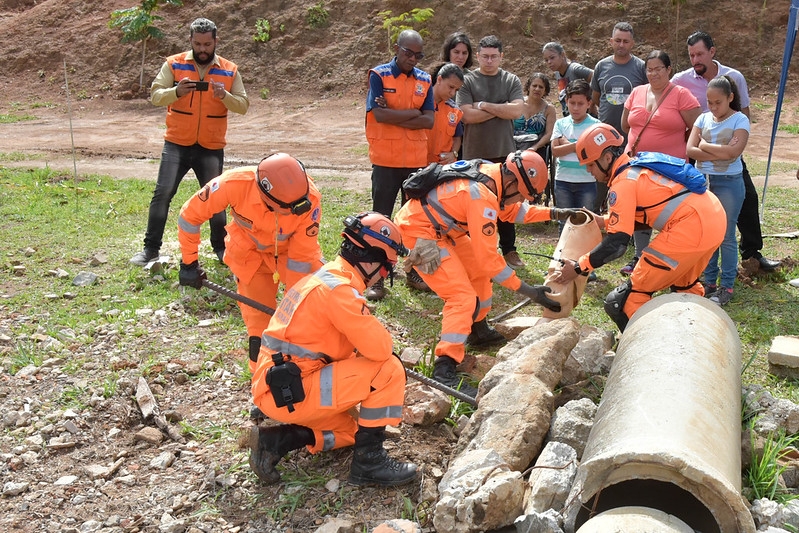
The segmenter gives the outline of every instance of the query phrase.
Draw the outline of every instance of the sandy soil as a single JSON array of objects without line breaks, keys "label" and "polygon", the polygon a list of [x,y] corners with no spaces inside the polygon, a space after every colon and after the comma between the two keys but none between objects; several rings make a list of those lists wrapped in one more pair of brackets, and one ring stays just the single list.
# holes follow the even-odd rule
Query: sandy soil
[{"label": "sandy soil", "polygon": [[[136,177],[154,179],[163,142],[164,109],[155,107],[143,99],[124,101],[100,98],[70,103],[72,119],[65,103],[51,108],[38,108],[27,111],[37,119],[0,126],[0,153],[24,153],[23,160],[15,162],[3,161],[6,166],[39,167],[46,165],[70,172],[76,167],[79,174],[105,174],[120,178]],[[284,151],[302,160],[315,178],[323,184],[330,177],[335,185],[368,191],[370,168],[363,131],[364,97],[358,93],[349,96],[327,99],[296,97],[253,99],[248,113],[243,116],[233,114],[229,124],[226,168],[254,163],[270,152]],[[755,112],[755,121],[746,154],[749,158],[766,159],[768,152],[773,117],[769,114]],[[775,142],[773,161],[799,162],[799,146],[794,135],[780,131]],[[794,171],[781,171],[769,175],[769,185],[799,186]],[[763,176],[755,176],[755,183],[762,186]],[[74,138],[75,162],[73,166],[72,144]]]}]

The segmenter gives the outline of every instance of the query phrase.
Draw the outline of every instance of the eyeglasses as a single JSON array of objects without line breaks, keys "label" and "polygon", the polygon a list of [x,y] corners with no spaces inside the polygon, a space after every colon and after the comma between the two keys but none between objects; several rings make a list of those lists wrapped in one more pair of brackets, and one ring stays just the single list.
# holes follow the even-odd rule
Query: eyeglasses
[{"label": "eyeglasses", "polygon": [[425,56],[426,55],[422,52],[414,52],[414,51],[400,45],[398,45],[398,48],[403,51],[404,54],[408,57],[415,57],[416,60],[422,60]]},{"label": "eyeglasses", "polygon": [[659,67],[647,68],[646,70],[646,74],[658,74],[662,71],[668,68],[664,66],[657,66]]}]

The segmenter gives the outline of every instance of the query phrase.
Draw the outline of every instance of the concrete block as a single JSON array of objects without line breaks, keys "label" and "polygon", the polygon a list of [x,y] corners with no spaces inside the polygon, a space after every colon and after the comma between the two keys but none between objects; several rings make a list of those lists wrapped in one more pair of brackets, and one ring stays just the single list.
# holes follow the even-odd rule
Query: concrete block
[{"label": "concrete block", "polygon": [[785,378],[799,379],[799,337],[793,336],[778,336],[773,339],[771,347],[768,354],[769,372],[777,376]]}]

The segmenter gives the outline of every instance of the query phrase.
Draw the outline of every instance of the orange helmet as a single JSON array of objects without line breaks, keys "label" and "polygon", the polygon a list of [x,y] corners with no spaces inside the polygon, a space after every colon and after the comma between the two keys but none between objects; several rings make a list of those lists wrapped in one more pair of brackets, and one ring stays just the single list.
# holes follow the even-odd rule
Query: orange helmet
[{"label": "orange helmet", "polygon": [[308,197],[309,188],[308,177],[304,167],[301,162],[285,153],[275,153],[264,158],[258,165],[256,173],[256,180],[264,201],[270,210],[298,215],[308,212],[311,208],[311,203]]},{"label": "orange helmet", "polygon": [[542,157],[533,150],[516,151],[508,154],[504,165],[517,177],[519,185],[518,188],[521,195],[527,200],[533,200],[536,195],[544,191],[549,178],[548,168]]},{"label": "orange helmet", "polygon": [[355,246],[365,251],[360,260],[364,262],[389,262],[392,266],[397,262],[398,256],[403,257],[407,256],[409,251],[402,243],[402,238],[399,228],[388,218],[378,212],[364,212],[357,215],[347,216],[344,220],[344,228],[342,236]]},{"label": "orange helmet", "polygon": [[576,151],[579,163],[585,165],[597,161],[608,148],[622,146],[624,143],[624,138],[611,126],[604,123],[600,123],[592,126],[581,134],[576,144]]}]

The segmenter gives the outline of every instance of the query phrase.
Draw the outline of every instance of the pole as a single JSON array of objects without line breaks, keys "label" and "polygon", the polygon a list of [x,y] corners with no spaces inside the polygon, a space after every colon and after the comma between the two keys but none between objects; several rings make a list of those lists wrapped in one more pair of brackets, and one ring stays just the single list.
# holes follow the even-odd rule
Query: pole
[{"label": "pole", "polygon": [[[225,287],[203,278],[202,282],[203,286],[263,312],[271,316],[275,314],[275,309],[242,295]],[[475,399],[457,390],[447,386],[411,369],[406,368],[406,374],[416,380],[424,384],[428,385],[472,406],[477,408],[477,403]]]}]

